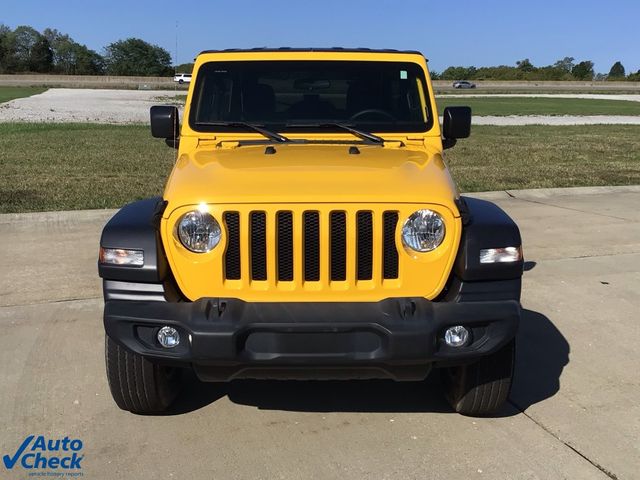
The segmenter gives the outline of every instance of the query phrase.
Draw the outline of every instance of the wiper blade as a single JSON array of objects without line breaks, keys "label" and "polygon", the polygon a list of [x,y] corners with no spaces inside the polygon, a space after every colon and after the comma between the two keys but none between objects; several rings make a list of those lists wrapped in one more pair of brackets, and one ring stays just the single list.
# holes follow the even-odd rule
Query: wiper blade
[{"label": "wiper blade", "polygon": [[384,144],[384,139],[374,134],[357,129],[345,124],[339,123],[327,123],[319,125],[321,128],[325,128],[336,127],[347,131],[357,137],[361,138],[361,139],[370,141],[374,143],[380,144]]},{"label": "wiper blade", "polygon": [[254,124],[243,122],[237,122],[197,122],[196,125],[210,126],[219,127],[237,127],[249,129],[261,134],[266,137],[274,141],[283,143],[292,141],[283,135],[263,128]]}]

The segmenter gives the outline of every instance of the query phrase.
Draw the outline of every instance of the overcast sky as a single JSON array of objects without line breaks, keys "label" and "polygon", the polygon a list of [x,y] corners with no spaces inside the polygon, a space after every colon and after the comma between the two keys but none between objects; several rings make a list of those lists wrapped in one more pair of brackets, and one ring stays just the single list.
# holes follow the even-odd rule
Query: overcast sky
[{"label": "overcast sky", "polygon": [[566,0],[509,1],[503,0],[411,1],[359,0],[285,1],[281,0],[209,1],[156,1],[112,0],[96,2],[89,0],[6,0],[0,9],[0,22],[14,28],[19,25],[30,25],[39,30],[49,27],[59,30],[100,53],[108,43],[129,37],[137,37],[163,47],[175,56],[177,35],[177,63],[189,62],[200,50],[259,46],[328,47],[335,46],[410,49],[421,50],[430,60],[431,69],[440,71],[450,65],[474,66],[514,65],[517,60],[529,58],[535,66],[548,65],[565,56],[594,61],[596,72],[607,73],[614,62],[620,59],[628,72],[640,70],[640,0],[582,1]]}]

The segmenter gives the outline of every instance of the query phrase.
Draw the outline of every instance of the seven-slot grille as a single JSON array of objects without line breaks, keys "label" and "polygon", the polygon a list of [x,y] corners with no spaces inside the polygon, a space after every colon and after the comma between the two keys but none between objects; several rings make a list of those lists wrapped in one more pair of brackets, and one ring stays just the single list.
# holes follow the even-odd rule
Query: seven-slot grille
[{"label": "seven-slot grille", "polygon": [[[381,279],[398,279],[398,252],[395,240],[395,235],[399,214],[395,211],[375,212],[364,210],[351,215],[347,211],[336,210],[325,213],[313,210],[308,210],[300,213],[284,210],[275,212],[252,211],[242,217],[239,212],[230,211],[222,214],[228,236],[224,258],[224,280],[241,280],[243,271],[248,272],[251,281],[264,281],[274,277],[277,282],[288,282],[300,280],[304,282],[330,281],[337,282],[350,280],[347,273],[351,271],[357,281],[373,280],[374,272],[379,272]],[[242,254],[241,235],[248,235],[248,254]],[[275,258],[275,271],[269,271],[269,259],[272,254]],[[299,232],[300,245],[296,245],[295,233],[297,227]],[[379,235],[377,252],[374,246],[376,230]],[[275,236],[273,244],[269,244],[269,230]],[[297,251],[302,265],[294,265]],[[378,229],[374,228],[374,222],[378,223]],[[328,263],[323,268],[322,261]],[[322,278],[324,271],[327,278]]]}]

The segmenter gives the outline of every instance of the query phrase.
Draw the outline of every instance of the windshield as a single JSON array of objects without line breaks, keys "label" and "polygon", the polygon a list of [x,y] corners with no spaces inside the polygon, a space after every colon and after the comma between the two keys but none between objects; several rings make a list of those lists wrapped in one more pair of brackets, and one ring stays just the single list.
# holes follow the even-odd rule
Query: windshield
[{"label": "windshield", "polygon": [[[229,123],[245,122],[279,131],[327,131],[327,124],[342,124],[367,131],[386,132],[422,132],[428,130],[433,122],[428,106],[426,84],[423,70],[418,64],[409,62],[335,61],[235,61],[235,62],[208,62],[198,70],[189,118],[191,128],[197,131],[247,131],[238,125],[223,125]],[[341,131],[337,125],[334,131]]]}]

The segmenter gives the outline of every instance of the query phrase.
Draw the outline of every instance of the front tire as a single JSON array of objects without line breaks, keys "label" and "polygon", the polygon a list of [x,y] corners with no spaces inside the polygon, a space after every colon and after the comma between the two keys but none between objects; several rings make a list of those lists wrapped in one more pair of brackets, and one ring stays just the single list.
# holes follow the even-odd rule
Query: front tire
[{"label": "front tire", "polygon": [[163,412],[169,407],[180,391],[181,385],[181,370],[155,364],[141,356],[121,346],[105,335],[105,355],[106,371],[110,390],[114,400],[119,408],[138,414],[149,414]]},{"label": "front tire", "polygon": [[461,414],[471,416],[482,416],[494,414],[502,407],[508,397],[512,382],[515,360],[515,339],[494,353],[483,357],[478,361],[471,364],[443,369],[442,374],[446,397],[454,410]]}]

